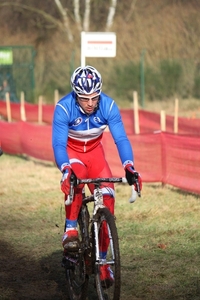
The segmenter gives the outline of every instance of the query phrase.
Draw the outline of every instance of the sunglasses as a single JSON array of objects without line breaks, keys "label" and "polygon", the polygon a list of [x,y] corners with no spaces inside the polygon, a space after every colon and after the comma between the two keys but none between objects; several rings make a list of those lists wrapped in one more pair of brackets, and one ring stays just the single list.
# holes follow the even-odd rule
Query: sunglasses
[{"label": "sunglasses", "polygon": [[90,97],[78,96],[78,100],[82,101],[83,102],[88,102],[90,100],[94,101],[94,102],[99,100],[99,95],[94,95],[96,96]]}]

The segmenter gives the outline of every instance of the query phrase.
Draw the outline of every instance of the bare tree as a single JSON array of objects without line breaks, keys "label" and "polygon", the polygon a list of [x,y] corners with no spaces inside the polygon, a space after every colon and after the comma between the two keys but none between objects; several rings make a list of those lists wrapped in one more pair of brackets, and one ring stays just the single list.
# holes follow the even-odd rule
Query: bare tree
[{"label": "bare tree", "polygon": [[113,22],[116,10],[117,2],[117,0],[112,0],[111,3],[109,10],[108,16],[107,19],[106,27],[106,31],[110,30],[110,29],[113,24]]},{"label": "bare tree", "polygon": [[[18,9],[18,10],[25,11],[39,15],[48,23],[44,24],[40,23],[37,19],[35,25],[39,27],[52,28],[58,28],[67,34],[69,42],[73,42],[74,38],[71,30],[70,25],[67,8],[63,7],[61,0],[54,0],[56,6],[60,14],[61,18],[59,19],[53,16],[41,9],[31,6],[26,5],[22,3],[8,2],[7,1],[0,4],[0,8],[7,6],[12,6]],[[81,18],[80,9],[80,0],[73,0],[74,8],[74,19],[78,29],[81,33],[82,30],[86,31],[86,32],[90,30],[90,21],[93,16],[91,16],[91,0],[85,0],[84,5],[81,3],[84,8],[83,18]],[[107,20],[105,29],[106,31],[110,30],[111,26],[113,25],[117,4],[117,0],[110,0],[110,6],[108,12]],[[135,2],[138,0],[132,0]]]},{"label": "bare tree", "polygon": [[74,0],[74,13],[75,21],[77,25],[79,31],[82,31],[81,20],[80,13],[80,9],[79,0]]},{"label": "bare tree", "polygon": [[72,42],[73,40],[73,36],[71,32],[71,30],[69,26],[68,16],[67,13],[67,9],[64,9],[60,1],[61,0],[54,0],[56,5],[57,5],[59,11],[63,20],[63,25],[67,33],[69,41]]},{"label": "bare tree", "polygon": [[85,0],[85,9],[83,23],[83,30],[85,31],[89,31],[90,19],[90,12],[91,8],[90,4],[91,0]]},{"label": "bare tree", "polygon": [[0,7],[11,6],[13,6],[19,9],[20,10],[28,11],[33,13],[37,13],[37,14],[42,16],[45,20],[52,24],[56,27],[62,28],[61,23],[55,18],[49,14],[44,11],[40,9],[38,9],[34,7],[28,6],[20,3],[10,2],[4,2],[0,4]]},{"label": "bare tree", "polygon": [[[90,28],[91,6],[91,0],[85,0],[85,7],[83,21],[83,26],[81,26],[80,6],[80,0],[74,0],[74,15],[76,23],[78,27],[79,31],[83,30],[87,32]],[[113,25],[114,19],[115,14],[117,5],[117,0],[111,0],[111,3],[109,8],[107,20],[105,29],[106,31],[110,30],[111,26]]]},{"label": "bare tree", "polygon": [[68,39],[71,43],[73,40],[73,36],[70,29],[68,19],[68,17],[66,9],[64,9],[59,0],[55,0],[55,2],[57,6],[62,18],[62,22],[51,15],[40,9],[30,6],[19,3],[11,2],[4,2],[0,4],[0,7],[11,6],[18,8],[18,9],[30,12],[35,13],[41,16],[48,22],[66,33],[68,37]]}]

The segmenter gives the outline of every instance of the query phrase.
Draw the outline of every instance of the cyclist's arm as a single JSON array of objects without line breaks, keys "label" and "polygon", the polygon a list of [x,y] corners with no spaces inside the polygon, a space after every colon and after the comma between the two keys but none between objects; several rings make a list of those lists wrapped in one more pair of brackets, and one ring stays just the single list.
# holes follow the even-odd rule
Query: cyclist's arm
[{"label": "cyclist's arm", "polygon": [[132,148],[129,140],[125,131],[123,123],[121,117],[120,112],[116,104],[114,102],[108,118],[108,125],[113,138],[118,150],[118,151],[122,164],[125,165],[128,163],[134,164],[134,156]]},{"label": "cyclist's arm", "polygon": [[67,110],[62,106],[63,105],[58,103],[55,108],[53,119],[52,128],[52,145],[54,153],[55,161],[59,169],[62,171],[65,166],[70,164],[69,162],[69,158],[66,150],[68,138],[69,124],[69,116]]}]

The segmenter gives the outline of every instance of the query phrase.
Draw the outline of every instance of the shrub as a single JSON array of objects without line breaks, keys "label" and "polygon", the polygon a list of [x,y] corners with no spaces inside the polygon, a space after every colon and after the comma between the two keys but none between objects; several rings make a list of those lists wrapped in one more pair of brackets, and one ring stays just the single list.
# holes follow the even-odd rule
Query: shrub
[{"label": "shrub", "polygon": [[[163,60],[156,66],[151,66],[149,65],[145,66],[144,75],[144,81],[145,95],[149,100],[160,99],[165,99],[181,92],[181,84],[182,76],[183,72],[181,64],[175,61]],[[132,95],[134,90],[140,94],[141,86],[141,68],[139,63],[134,63],[130,62],[123,65],[121,64],[114,67],[113,75],[109,77],[109,86],[115,86],[115,93],[117,97],[125,97],[132,101]]]},{"label": "shrub", "polygon": [[199,98],[200,98],[200,76],[196,76],[198,77],[195,77],[194,81],[194,85],[193,90],[194,97]]}]

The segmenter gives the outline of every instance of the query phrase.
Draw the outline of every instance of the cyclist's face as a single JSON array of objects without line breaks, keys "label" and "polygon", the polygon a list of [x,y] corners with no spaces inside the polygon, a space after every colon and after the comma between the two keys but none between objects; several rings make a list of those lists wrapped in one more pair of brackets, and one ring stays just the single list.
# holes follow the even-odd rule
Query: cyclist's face
[{"label": "cyclist's face", "polygon": [[94,111],[98,103],[99,98],[99,94],[95,92],[91,94],[86,96],[87,95],[82,94],[77,96],[77,100],[82,109],[88,114],[92,114]]}]

